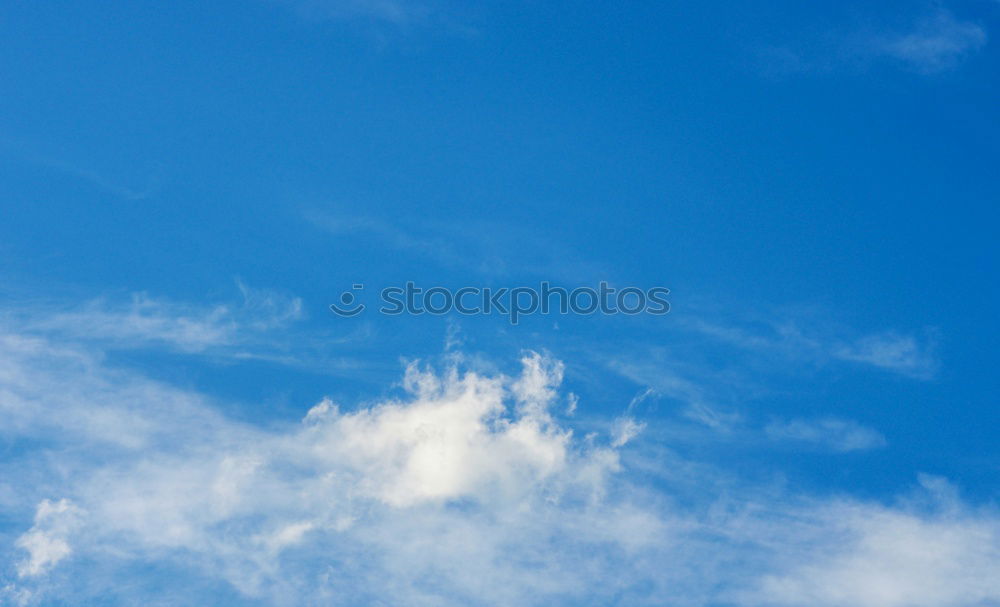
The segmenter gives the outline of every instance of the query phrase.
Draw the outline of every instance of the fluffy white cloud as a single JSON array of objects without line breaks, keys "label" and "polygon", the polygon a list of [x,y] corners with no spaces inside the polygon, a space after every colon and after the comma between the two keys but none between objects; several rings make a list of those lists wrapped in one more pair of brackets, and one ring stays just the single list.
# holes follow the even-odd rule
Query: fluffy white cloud
[{"label": "fluffy white cloud", "polygon": [[[328,399],[311,408],[299,426],[265,430],[218,418],[200,397],[105,367],[81,350],[45,348],[41,340],[7,337],[7,386],[17,387],[18,400],[6,403],[25,414],[20,431],[51,438],[60,444],[57,469],[39,471],[57,502],[42,501],[34,527],[19,538],[17,546],[28,553],[21,566],[26,577],[42,573],[71,556],[107,563],[131,559],[189,563],[229,582],[244,596],[280,603],[288,596],[284,575],[307,575],[312,579],[293,595],[302,601],[330,592],[356,600],[372,592],[400,593],[432,603],[468,601],[490,577],[489,591],[518,604],[533,594],[573,595],[588,585],[573,563],[607,558],[606,551],[654,546],[664,523],[633,504],[606,500],[609,479],[620,467],[618,454],[604,441],[574,441],[572,432],[556,424],[549,412],[562,372],[561,364],[533,353],[525,356],[519,377],[486,376],[450,368],[439,374],[411,364],[404,380],[408,396],[344,413]],[[53,511],[70,512],[87,511],[86,524],[54,526]],[[382,574],[380,584],[341,579],[358,568]],[[35,595],[72,591],[38,582]],[[64,386],[73,396],[52,400],[52,386]],[[545,580],[530,572],[535,566],[547,571]]]},{"label": "fluffy white cloud", "polygon": [[356,491],[394,506],[409,506],[431,500],[503,498],[534,491],[548,480],[572,467],[569,445],[571,433],[556,426],[546,410],[556,395],[551,386],[560,379],[561,365],[549,364],[537,353],[523,358],[524,373],[510,385],[519,412],[511,416],[505,403],[507,388],[501,378],[487,378],[471,373],[460,376],[454,368],[444,378],[410,365],[404,382],[416,399],[406,403],[391,402],[345,415],[325,401],[308,413],[309,427],[293,440],[301,445],[311,445],[306,455],[321,468],[333,470],[346,466],[344,473],[358,478]]},{"label": "fluffy white cloud", "polygon": [[78,524],[79,510],[65,498],[55,502],[45,499],[38,505],[35,515],[33,528],[18,538],[16,545],[28,553],[27,558],[18,564],[17,571],[20,576],[38,576],[71,554],[71,548],[67,541],[68,536]]},{"label": "fluffy white cloud", "polygon": [[[300,423],[258,427],[224,417],[210,398],[107,365],[98,353],[46,339],[7,333],[0,340],[0,427],[4,436],[26,441],[25,451],[0,466],[7,488],[0,496],[10,519],[24,521],[7,540],[11,575],[0,583],[0,596],[11,603],[101,601],[103,605],[145,603],[493,605],[711,604],[903,607],[907,605],[965,605],[1000,601],[995,572],[1000,562],[1000,518],[995,511],[974,511],[952,496],[930,507],[905,502],[887,505],[848,500],[816,500],[753,487],[710,467],[649,450],[632,411],[601,431],[579,436],[552,411],[565,402],[560,396],[561,363],[537,354],[525,354],[516,377],[410,365],[399,397],[361,407],[339,407],[327,398],[308,410]],[[113,583],[127,575],[131,584]]]}]

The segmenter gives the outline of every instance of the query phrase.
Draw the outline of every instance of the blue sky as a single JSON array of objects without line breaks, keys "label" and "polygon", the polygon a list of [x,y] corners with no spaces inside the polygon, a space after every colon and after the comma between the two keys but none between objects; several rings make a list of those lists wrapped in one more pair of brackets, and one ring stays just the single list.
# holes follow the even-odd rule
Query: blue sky
[{"label": "blue sky", "polygon": [[[433,605],[798,605],[872,607],[1000,605],[1000,549],[996,250],[1000,5],[996,1],[684,4],[504,3],[390,0],[253,0],[205,3],[6,3],[0,15],[0,604]],[[669,315],[532,315],[513,327],[503,315],[385,316],[374,310],[378,289],[407,282],[449,288],[536,285],[669,287]],[[327,307],[358,282],[369,310],[355,318],[338,318]]]}]

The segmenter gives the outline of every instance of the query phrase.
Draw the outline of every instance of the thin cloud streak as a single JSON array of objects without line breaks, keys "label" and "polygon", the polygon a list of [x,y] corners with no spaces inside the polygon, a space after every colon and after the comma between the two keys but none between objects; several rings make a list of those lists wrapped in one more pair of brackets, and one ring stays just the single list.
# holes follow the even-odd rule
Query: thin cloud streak
[{"label": "thin cloud streak", "polygon": [[859,336],[842,328],[838,331],[812,323],[812,327],[800,322],[790,321],[776,321],[751,330],[738,326],[697,320],[686,325],[692,330],[742,349],[773,353],[788,359],[822,364],[837,361],[868,365],[916,379],[929,380],[936,375],[939,365],[936,355],[937,335],[935,330],[925,330],[923,338],[891,331]]},{"label": "thin cloud streak", "polygon": [[852,421],[830,418],[815,420],[798,419],[786,421],[774,421],[766,426],[765,431],[768,437],[775,441],[813,444],[840,452],[862,451],[886,446],[886,439],[878,432]]}]

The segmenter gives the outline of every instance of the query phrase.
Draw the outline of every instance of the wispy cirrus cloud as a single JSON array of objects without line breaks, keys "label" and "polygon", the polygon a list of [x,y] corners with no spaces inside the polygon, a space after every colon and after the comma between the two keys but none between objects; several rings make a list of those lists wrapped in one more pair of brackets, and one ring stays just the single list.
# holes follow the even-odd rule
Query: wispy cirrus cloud
[{"label": "wispy cirrus cloud", "polygon": [[[761,439],[794,448],[810,450],[827,450],[838,453],[875,449],[886,445],[886,440],[880,432],[854,421],[834,417],[779,419],[772,418],[767,424],[755,421],[753,416],[747,414],[745,403],[726,395],[733,390],[752,392],[752,388],[740,384],[738,379],[719,374],[705,374],[704,370],[698,371],[690,365],[681,365],[661,357],[657,360],[655,351],[644,361],[611,360],[610,366],[614,371],[648,389],[632,402],[665,398],[681,402],[680,417],[720,434],[709,439],[714,442],[721,439],[744,444],[758,444]],[[634,408],[631,404],[623,417],[615,421],[618,426],[633,422]],[[702,434],[688,432],[688,439],[706,439]],[[732,386],[724,386],[727,381],[737,382]],[[675,429],[671,436],[677,438]],[[686,371],[691,377],[683,376]]]},{"label": "wispy cirrus cloud", "polygon": [[[937,354],[938,332],[929,328],[919,335],[887,331],[865,334],[831,321],[828,314],[757,315],[754,321],[730,313],[727,322],[688,318],[676,320],[677,329],[660,337],[665,346],[650,345],[646,340],[620,344],[618,349],[591,356],[608,369],[645,390],[642,400],[662,402],[668,409],[648,424],[651,435],[689,445],[736,445],[749,448],[786,449],[848,453],[885,447],[887,439],[876,429],[839,416],[836,403],[819,405],[803,394],[796,396],[781,387],[790,377],[813,376],[828,369],[834,376],[855,367],[893,374],[920,381],[933,380],[940,365]],[[789,413],[788,406],[813,411],[809,414]]]},{"label": "wispy cirrus cloud", "polygon": [[47,304],[36,302],[25,309],[9,311],[9,315],[20,320],[22,325],[34,333],[58,335],[123,347],[162,346],[186,352],[204,352],[244,344],[254,335],[287,326],[303,317],[304,313],[301,299],[270,291],[250,288],[241,282],[236,282],[242,298],[236,303],[222,303],[206,306],[197,306],[153,297],[145,293],[135,293],[127,303],[106,298],[94,299],[72,307],[52,307],[46,314],[39,313]]},{"label": "wispy cirrus cloud", "polygon": [[916,378],[925,379],[933,377],[938,367],[938,362],[933,352],[934,344],[932,340],[919,341],[914,335],[904,335],[891,332],[881,334],[864,336],[851,342],[839,344],[833,347],[832,353],[834,357],[843,360],[867,364]]},{"label": "wispy cirrus cloud", "polygon": [[[656,349],[647,352],[639,361],[632,357],[611,359],[606,362],[612,370],[647,389],[642,398],[643,401],[651,396],[668,398],[683,403],[682,416],[687,419],[712,430],[728,433],[743,421],[740,413],[732,407],[720,403],[720,393],[727,389],[721,383],[706,378],[706,370],[679,364]],[[712,388],[707,387],[707,383],[713,383]],[[634,407],[630,403],[629,410]]]},{"label": "wispy cirrus cloud", "polygon": [[765,427],[765,433],[771,439],[776,441],[811,444],[841,452],[866,450],[884,446],[887,442],[881,433],[852,421],[833,418],[824,418],[820,419],[796,419],[784,421],[773,421]]},{"label": "wispy cirrus cloud", "polygon": [[822,363],[841,361],[866,365],[918,379],[932,379],[940,366],[936,354],[937,332],[929,328],[919,335],[888,331],[870,334],[861,334],[843,327],[835,328],[825,323],[810,323],[791,320],[779,320],[747,326],[695,320],[687,325],[690,329],[742,349],[768,352],[792,360]]}]

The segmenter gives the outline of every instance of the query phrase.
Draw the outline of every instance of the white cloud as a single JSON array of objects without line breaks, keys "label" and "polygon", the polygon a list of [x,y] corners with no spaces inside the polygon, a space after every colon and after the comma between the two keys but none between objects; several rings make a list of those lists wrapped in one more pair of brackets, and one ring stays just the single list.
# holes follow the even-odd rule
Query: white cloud
[{"label": "white cloud", "polygon": [[976,605],[994,605],[1000,603],[1000,525],[996,513],[979,513],[967,510],[958,505],[933,513],[852,503],[840,503],[817,510],[813,515],[824,527],[824,536],[807,546],[809,550],[787,555],[789,560],[802,559],[783,573],[765,576],[761,585],[764,603],[780,605],[814,605],[834,607],[961,607]]},{"label": "white cloud", "polygon": [[[525,372],[510,386],[518,401],[529,405],[512,417],[504,403],[506,388],[501,380],[470,374],[458,376],[454,370],[443,380],[430,372],[409,367],[406,383],[415,390],[416,401],[405,403],[390,403],[344,415],[331,408],[326,408],[321,422],[311,424],[297,440],[311,446],[309,454],[323,469],[346,465],[349,473],[360,479],[355,491],[393,506],[405,506],[434,501],[519,495],[542,484],[548,478],[563,471],[568,467],[570,434],[554,426],[546,410],[554,395],[549,386],[557,379],[546,374],[545,366],[558,375],[560,367],[546,364],[537,354],[524,358]],[[308,417],[316,419],[315,408]]]},{"label": "white cloud", "polygon": [[864,450],[881,447],[886,444],[885,438],[878,432],[852,421],[827,418],[826,419],[808,420],[800,419],[785,421],[774,421],[765,428],[766,434],[773,440],[813,443],[841,452]]},{"label": "white cloud", "polygon": [[201,351],[213,346],[228,344],[234,339],[237,327],[229,307],[221,305],[205,309],[188,309],[151,298],[144,294],[135,294],[128,306],[111,306],[107,302],[98,300],[89,302],[78,309],[53,315],[35,327],[40,330],[121,343],[142,344],[152,342],[171,344],[185,351]]},{"label": "white cloud", "polygon": [[661,357],[659,352],[654,350],[642,360],[611,360],[609,366],[615,371],[634,382],[647,387],[645,391],[633,398],[628,405],[627,412],[631,411],[638,405],[652,396],[662,396],[685,403],[680,415],[685,418],[718,432],[727,433],[734,429],[741,421],[741,415],[737,412],[728,410],[714,402],[714,395],[710,396],[710,390],[706,388],[706,384],[714,382],[716,386],[723,383],[716,378],[699,378],[697,382],[681,375],[676,367],[680,367],[685,371],[689,371],[693,374],[704,373],[705,369],[696,369],[690,365],[682,365],[671,359]]},{"label": "white cloud", "polygon": [[556,390],[563,380],[564,366],[562,362],[532,352],[522,358],[523,371],[521,376],[512,386],[513,393],[519,404],[526,413],[534,416],[547,417],[546,411],[549,404],[557,395]]},{"label": "white cloud", "polygon": [[915,71],[926,73],[938,72],[955,67],[960,61],[986,44],[988,33],[979,25],[973,22],[959,20],[950,12],[942,8],[920,20],[912,31],[876,37],[872,43],[873,51],[898,61]]},{"label": "white cloud", "polygon": [[801,327],[799,323],[788,321],[767,324],[755,331],[700,321],[692,324],[691,328],[702,334],[746,350],[769,351],[787,358],[815,362],[844,361],[864,364],[917,379],[930,379],[936,374],[938,363],[935,353],[935,331],[927,330],[922,338],[892,331],[858,336],[856,332],[840,329],[836,331],[817,323],[808,330]]},{"label": "white cloud", "polygon": [[0,436],[85,445],[92,449],[117,448],[143,449],[171,443],[181,437],[218,432],[221,427],[236,428],[205,403],[200,395],[154,382],[137,375],[106,369],[99,355],[73,345],[56,343],[41,337],[0,332],[0,413],[4,422],[0,425]]},{"label": "white cloud", "polygon": [[576,394],[572,393],[568,393],[566,398],[567,404],[564,413],[568,416],[573,416],[576,412],[579,402],[579,398]]},{"label": "white cloud", "polygon": [[16,546],[28,552],[28,557],[17,565],[18,576],[36,576],[45,572],[68,556],[72,551],[67,538],[77,525],[80,513],[79,509],[65,499],[54,502],[47,499],[41,501],[36,510],[33,527],[16,540]]},{"label": "white cloud", "polygon": [[[910,501],[890,506],[854,500],[815,500],[755,487],[704,464],[645,454],[648,440],[632,441],[641,423],[631,410],[606,432],[581,437],[555,421],[550,409],[565,402],[559,395],[563,364],[541,355],[526,353],[517,376],[410,365],[404,379],[405,393],[361,408],[338,406],[326,398],[305,413],[301,423],[256,427],[221,416],[211,399],[108,366],[97,351],[44,338],[7,334],[0,341],[0,431],[41,447],[15,462],[1,463],[4,481],[16,489],[4,507],[24,524],[10,541],[21,576],[6,582],[1,597],[23,602],[171,603],[489,605],[631,604],[840,605],[892,607],[1000,602],[994,574],[1000,562],[1000,516],[992,510],[974,510],[928,482],[947,503],[932,510]],[[218,594],[206,602],[205,587]]]},{"label": "white cloud", "polygon": [[927,378],[934,375],[937,364],[930,344],[921,344],[915,337],[890,333],[867,336],[852,343],[837,346],[833,353],[835,357],[844,360],[869,364],[874,366],[917,378]]},{"label": "white cloud", "polygon": [[617,418],[612,428],[612,439],[611,444],[614,448],[623,446],[640,434],[645,427],[645,423],[640,423],[630,417]]},{"label": "white cloud", "polygon": [[187,353],[200,353],[245,344],[252,335],[287,326],[304,316],[301,299],[265,290],[253,289],[236,281],[243,300],[237,304],[219,304],[211,306],[194,306],[151,297],[144,293],[133,294],[130,301],[124,304],[101,299],[95,299],[69,309],[54,309],[40,315],[43,304],[35,304],[31,308],[7,314],[21,327],[31,333],[98,342],[113,347],[169,347]]},{"label": "white cloud", "polygon": [[[45,348],[37,337],[27,349],[12,337],[2,355],[10,369],[4,385],[22,392],[16,405],[28,419],[20,430],[55,439],[65,451],[39,488],[56,486],[89,513],[78,532],[54,531],[45,513],[17,544],[30,554],[23,567],[32,576],[78,554],[90,560],[109,554],[190,562],[225,579],[245,595],[277,602],[286,553],[307,549],[316,567],[375,550],[364,566],[383,569],[398,591],[417,596],[422,592],[419,574],[410,580],[404,555],[423,553],[422,574],[444,583],[446,571],[457,577],[439,590],[447,597],[475,596],[475,588],[492,568],[505,567],[506,587],[495,591],[523,598],[530,592],[571,592],[581,581],[566,561],[569,546],[616,544],[639,546],[658,533],[659,521],[631,505],[598,500],[620,463],[612,447],[574,441],[571,432],[554,424],[548,410],[557,400],[562,364],[531,352],[523,358],[523,373],[513,378],[463,373],[452,367],[439,375],[411,364],[406,375],[407,397],[344,413],[327,399],[311,409],[299,427],[267,432],[217,418],[199,397],[103,367],[82,350]],[[542,561],[558,581],[512,586],[527,571],[515,562],[538,559],[544,546],[567,533],[577,537]],[[75,399],[51,400],[52,386],[70,386]],[[74,424],[52,423],[53,405]],[[136,394],[147,395],[146,407],[133,408]],[[630,524],[650,525],[649,533],[632,530]],[[301,597],[322,592],[312,583]],[[180,405],[161,411],[158,400]],[[549,524],[564,517],[570,527]],[[55,510],[44,501],[39,513]],[[359,585],[339,592],[362,592]],[[99,453],[101,465],[89,463]]]}]

